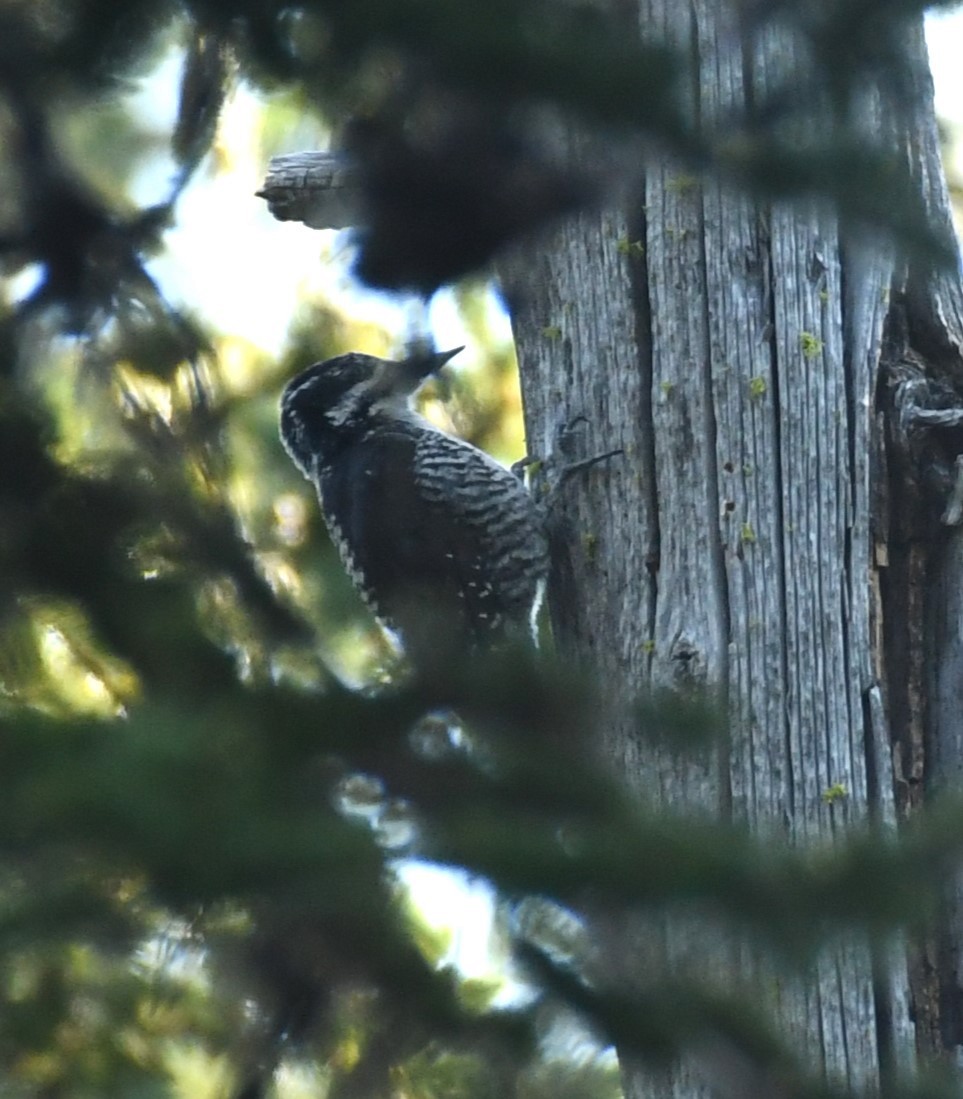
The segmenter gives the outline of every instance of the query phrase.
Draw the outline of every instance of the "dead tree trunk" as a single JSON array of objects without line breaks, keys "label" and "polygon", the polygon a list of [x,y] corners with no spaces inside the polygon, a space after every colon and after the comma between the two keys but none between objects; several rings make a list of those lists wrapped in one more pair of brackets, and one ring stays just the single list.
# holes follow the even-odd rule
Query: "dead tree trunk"
[{"label": "dead tree trunk", "polygon": [[[622,446],[625,457],[568,483],[564,508],[565,542],[549,598],[561,650],[596,669],[611,693],[613,719],[596,731],[600,752],[645,797],[738,820],[798,845],[827,840],[872,815],[892,824],[923,801],[929,782],[959,782],[963,763],[963,669],[959,515],[948,508],[958,423],[936,428],[921,412],[963,403],[963,296],[954,273],[929,276],[881,243],[848,237],[826,203],[786,204],[761,200],[657,159],[646,164],[643,186],[627,208],[583,215],[560,231],[552,243],[512,265],[512,281],[521,280],[513,317],[532,454],[556,453],[570,445],[579,457]],[[962,886],[951,896],[944,934],[921,949],[880,959],[858,935],[827,948],[806,981],[772,977],[773,1005],[802,1055],[836,1081],[872,1086],[890,1066],[912,1065],[916,1053],[963,1046],[959,967],[963,933]],[[639,0],[639,32],[684,48],[693,59],[692,106],[704,120],[739,111],[806,63],[788,30],[748,46],[718,0]],[[906,41],[915,86],[894,96],[882,85],[866,92],[865,121],[870,133],[906,155],[932,218],[950,223],[921,26],[914,25]],[[682,763],[641,743],[625,705],[645,686],[705,687],[721,694],[731,718],[731,741],[709,761]],[[730,946],[710,947],[681,923],[662,928],[668,964],[720,972],[763,963]],[[702,1094],[706,1084],[696,1063],[655,1084],[631,1063],[625,1067],[626,1097]],[[647,930],[625,931],[623,950],[646,955]]]}]

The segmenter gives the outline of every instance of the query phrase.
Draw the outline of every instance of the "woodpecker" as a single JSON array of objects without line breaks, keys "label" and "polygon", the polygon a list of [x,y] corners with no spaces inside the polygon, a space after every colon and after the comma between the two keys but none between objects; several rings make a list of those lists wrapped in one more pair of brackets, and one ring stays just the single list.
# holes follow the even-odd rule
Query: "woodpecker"
[{"label": "woodpecker", "polygon": [[412,410],[412,396],[462,348],[444,352],[421,352],[399,362],[351,352],[311,366],[288,382],[281,399],[280,430],[282,443],[297,467],[315,487],[329,532],[349,575],[375,616],[396,635],[413,664],[459,645],[468,650],[489,646],[508,635],[531,632],[548,567],[548,545],[541,510],[518,477],[479,449],[436,428]]}]

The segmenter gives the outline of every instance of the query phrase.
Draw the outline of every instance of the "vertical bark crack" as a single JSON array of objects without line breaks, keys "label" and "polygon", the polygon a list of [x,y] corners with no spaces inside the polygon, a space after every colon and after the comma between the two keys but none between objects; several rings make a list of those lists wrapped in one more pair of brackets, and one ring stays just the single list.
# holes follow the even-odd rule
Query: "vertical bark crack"
[{"label": "vertical bark crack", "polygon": [[640,258],[629,263],[630,292],[634,306],[635,338],[638,356],[636,365],[640,376],[640,423],[637,437],[640,441],[645,496],[648,501],[652,520],[651,541],[645,552],[647,597],[646,637],[654,637],[658,584],[658,574],[661,550],[660,518],[657,489],[655,435],[653,412],[653,378],[651,304],[647,264],[648,250],[648,221],[643,200],[645,185],[644,176],[639,185],[639,199],[626,217],[629,240],[638,242]]},{"label": "vertical bark crack", "polygon": [[[776,338],[777,322],[774,288],[774,269],[771,237],[766,224],[765,254],[767,330],[762,334],[768,345],[770,356],[770,374],[772,389],[774,455],[772,469],[774,484],[774,506],[776,514],[776,528],[781,532],[785,530],[784,496],[784,481],[782,461],[783,449],[781,420],[779,411],[782,406],[779,356]],[[789,683],[789,664],[787,641],[789,626],[787,618],[786,593],[788,581],[785,558],[785,543],[781,537],[777,546],[780,634],[783,639],[780,649],[780,675],[783,683]],[[794,819],[797,809],[792,767],[786,767],[786,813]],[[786,707],[783,714],[783,738],[785,757],[787,761],[792,759],[792,739],[789,713]],[[791,820],[786,820],[787,829],[791,824]]]}]

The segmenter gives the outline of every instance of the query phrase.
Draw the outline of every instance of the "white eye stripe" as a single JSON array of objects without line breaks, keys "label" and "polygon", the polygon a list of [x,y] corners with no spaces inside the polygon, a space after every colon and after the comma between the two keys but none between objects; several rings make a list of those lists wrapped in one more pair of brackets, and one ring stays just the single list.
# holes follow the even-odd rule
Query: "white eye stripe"
[{"label": "white eye stripe", "polygon": [[326,412],[325,417],[329,423],[336,427],[340,427],[360,417],[365,404],[365,393],[369,387],[366,381],[362,381],[349,388],[330,409]]}]

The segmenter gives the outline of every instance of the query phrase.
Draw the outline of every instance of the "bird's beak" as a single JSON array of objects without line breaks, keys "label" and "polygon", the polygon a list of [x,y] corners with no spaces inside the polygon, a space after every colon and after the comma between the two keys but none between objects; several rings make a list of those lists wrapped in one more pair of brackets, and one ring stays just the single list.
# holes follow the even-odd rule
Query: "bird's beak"
[{"label": "bird's beak", "polygon": [[414,349],[406,359],[397,364],[397,377],[402,381],[402,385],[407,391],[412,392],[423,384],[428,378],[437,374],[447,362],[464,349],[462,345],[453,349],[441,352],[430,351],[426,349]]},{"label": "bird's beak", "polygon": [[431,365],[427,373],[435,374],[439,372],[444,365],[464,349],[464,345],[462,345],[447,351],[433,353],[430,357],[431,361]]}]

